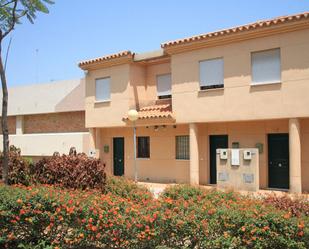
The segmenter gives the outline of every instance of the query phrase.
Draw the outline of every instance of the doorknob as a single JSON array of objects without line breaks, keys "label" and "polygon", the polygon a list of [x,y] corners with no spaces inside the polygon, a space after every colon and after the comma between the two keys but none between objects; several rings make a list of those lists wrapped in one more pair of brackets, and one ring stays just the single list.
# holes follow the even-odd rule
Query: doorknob
[{"label": "doorknob", "polygon": [[278,163],[278,167],[282,167],[282,164],[280,163]]}]

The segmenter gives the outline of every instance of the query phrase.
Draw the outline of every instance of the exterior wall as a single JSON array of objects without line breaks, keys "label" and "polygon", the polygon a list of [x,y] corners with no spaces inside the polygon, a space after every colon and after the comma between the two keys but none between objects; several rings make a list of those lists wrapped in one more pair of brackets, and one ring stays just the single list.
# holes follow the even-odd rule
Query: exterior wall
[{"label": "exterior wall", "polygon": [[[309,29],[299,31],[287,33],[234,43],[222,46],[211,47],[173,55],[171,59],[172,77],[173,110],[175,113],[177,122],[181,123],[194,122],[211,122],[232,121],[266,119],[296,117],[309,117],[309,98],[306,96],[309,91]],[[281,84],[274,84],[255,86],[250,86],[251,80],[251,52],[269,49],[280,47],[281,53],[281,69],[282,71]],[[224,57],[224,89],[220,89],[204,91],[199,91],[199,61],[219,57]]]},{"label": "exterior wall", "polygon": [[[8,126],[9,134],[16,134],[16,116],[8,116]],[[0,118],[0,134],[2,134],[2,129],[1,120],[1,116]]]},{"label": "exterior wall", "polygon": [[[23,156],[51,156],[56,151],[62,154],[68,154],[71,147],[75,147],[78,152],[88,152],[89,144],[89,132],[76,132],[74,133],[56,133],[34,134],[12,135],[9,136],[10,144],[20,148]],[[4,144],[0,143],[0,150],[3,150],[3,145]],[[1,134],[0,139],[2,141],[2,136]]]},{"label": "exterior wall", "polygon": [[302,119],[300,124],[301,128],[301,168],[302,186],[302,190],[308,192],[309,192],[309,118],[305,118],[307,119]]},{"label": "exterior wall", "polygon": [[[86,77],[86,127],[113,127],[126,126],[122,119],[127,113],[130,108],[135,108],[142,107],[149,104],[153,104],[157,100],[156,77],[157,75],[169,73],[171,72],[170,63],[165,63],[149,65],[145,65],[136,63],[119,65],[101,69],[90,71]],[[95,101],[95,78],[111,77],[111,97],[110,101],[98,102]]]},{"label": "exterior wall", "polygon": [[200,183],[204,184],[208,184],[209,174],[209,135],[221,135],[225,134],[228,135],[228,143],[230,149],[233,142],[239,142],[240,148],[254,148],[257,143],[263,143],[263,153],[259,154],[259,162],[260,188],[268,188],[268,171],[267,138],[267,134],[272,133],[288,133],[288,120],[269,120],[267,121],[237,122],[215,123],[204,124],[200,124],[199,130],[200,134],[200,147],[199,145],[200,153]]},{"label": "exterior wall", "polygon": [[[260,188],[268,188],[268,161],[267,134],[274,133],[288,133],[288,119],[282,119],[280,120],[250,121],[246,122],[202,123],[198,124],[199,144],[199,180],[200,184],[209,184],[209,135],[218,135],[227,134],[229,148],[231,148],[233,142],[239,142],[241,148],[255,148],[256,143],[263,143],[263,152],[259,154],[259,180]],[[169,125],[165,130],[154,131],[153,127],[137,127],[137,136],[150,136],[150,148],[151,152],[150,159],[137,159],[139,179],[143,180],[169,182],[189,182],[189,160],[175,160],[175,135],[189,135],[189,130],[188,125],[177,125],[176,129]],[[101,130],[100,156],[107,166],[107,171],[111,174],[113,173],[112,158],[113,158],[112,137],[125,137],[125,176],[133,179],[133,132],[131,128],[107,128]],[[302,145],[302,181],[303,191],[309,191],[309,145],[309,119],[301,119]],[[104,145],[108,145],[110,149],[108,153],[103,152]]]},{"label": "exterior wall", "polygon": [[[138,179],[142,181],[178,182],[189,182],[189,160],[175,160],[175,135],[187,135],[189,132],[187,125],[182,125],[175,128],[172,126],[167,126],[164,130],[154,131],[153,127],[145,128],[147,127],[137,127],[137,136],[150,136],[150,159],[137,159],[138,175]],[[100,154],[103,162],[106,163],[107,171],[109,174],[113,174],[113,137],[124,137],[125,141],[125,176],[133,179],[134,175],[133,144],[133,128],[107,128],[105,129],[101,129],[101,149]],[[110,149],[108,153],[104,153],[103,150],[104,145],[108,145]]]},{"label": "exterior wall", "polygon": [[156,64],[147,66],[147,75],[146,79],[147,85],[147,99],[150,100],[154,100],[158,99],[157,94],[157,75],[167,74],[171,73],[171,68],[170,63],[164,63],[160,64]]},{"label": "exterior wall", "polygon": [[[60,112],[82,111],[85,109],[84,105],[85,89],[85,83],[84,79],[79,79],[73,80],[58,81],[49,83],[21,86],[9,88],[8,92],[9,96],[8,115],[10,116],[36,114]],[[0,104],[0,114],[2,109]],[[2,96],[2,92],[0,92],[0,96]]]},{"label": "exterior wall", "polygon": [[76,112],[54,113],[47,114],[27,115],[24,116],[24,133],[28,134],[31,133],[42,133],[77,132],[86,132],[89,130],[85,128],[85,112]]},{"label": "exterior wall", "polygon": [[[120,65],[108,68],[101,69],[90,71],[86,77],[86,127],[88,128],[92,127],[113,126],[123,126],[122,118],[127,112],[129,108],[129,103],[130,97],[129,90],[130,92],[129,85],[130,79],[129,75],[130,67],[127,63],[126,65]],[[95,97],[95,79],[105,77],[111,77],[111,100],[104,102],[96,102]]]}]

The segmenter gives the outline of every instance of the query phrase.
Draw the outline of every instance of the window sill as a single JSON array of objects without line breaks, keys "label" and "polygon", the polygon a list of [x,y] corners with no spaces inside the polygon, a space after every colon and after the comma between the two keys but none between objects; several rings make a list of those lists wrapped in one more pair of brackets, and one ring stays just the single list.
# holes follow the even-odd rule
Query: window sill
[{"label": "window sill", "polygon": [[177,161],[183,161],[187,162],[191,160],[189,159],[174,159]]},{"label": "window sill", "polygon": [[110,100],[98,100],[93,103],[95,104],[105,103],[109,103],[112,101]]},{"label": "window sill", "polygon": [[280,81],[274,81],[272,82],[265,82],[255,83],[251,82],[250,86],[258,86],[269,85],[274,85],[283,83]]},{"label": "window sill", "polygon": [[199,89],[199,92],[203,93],[204,92],[219,91],[225,90],[224,89],[224,87],[220,87],[222,88],[215,88],[203,89]]},{"label": "window sill", "polygon": [[136,158],[136,160],[150,160],[150,158]]},{"label": "window sill", "polygon": [[157,99],[160,100],[172,99],[172,96],[170,95],[166,95],[164,96],[158,96]]}]

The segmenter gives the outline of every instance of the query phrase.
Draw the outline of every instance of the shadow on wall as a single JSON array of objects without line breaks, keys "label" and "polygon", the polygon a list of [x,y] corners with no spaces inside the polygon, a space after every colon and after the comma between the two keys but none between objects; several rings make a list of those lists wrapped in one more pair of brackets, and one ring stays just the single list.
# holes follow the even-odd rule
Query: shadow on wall
[{"label": "shadow on wall", "polygon": [[58,103],[56,104],[55,109],[56,112],[72,111],[85,110],[85,79],[80,79],[80,84],[77,86],[68,94]]}]

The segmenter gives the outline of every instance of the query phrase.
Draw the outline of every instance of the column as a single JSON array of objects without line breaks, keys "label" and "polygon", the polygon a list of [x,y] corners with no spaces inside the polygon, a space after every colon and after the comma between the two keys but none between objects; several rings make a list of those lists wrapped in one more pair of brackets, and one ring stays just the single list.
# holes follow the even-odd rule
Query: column
[{"label": "column", "polygon": [[190,124],[189,125],[190,147],[190,184],[193,185],[198,185],[199,183],[199,161],[198,142],[198,128],[196,124],[192,123]]},{"label": "column", "polygon": [[21,115],[17,116],[16,117],[16,135],[20,135],[24,134],[24,117]]},{"label": "column", "polygon": [[299,119],[297,118],[291,118],[289,121],[289,151],[290,155],[289,156],[290,160],[289,164],[290,170],[289,175],[290,173],[290,192],[295,193],[301,193],[302,189],[301,176],[301,141],[300,126]]},{"label": "column", "polygon": [[89,128],[89,154],[91,154],[91,152],[94,152],[96,147],[95,148],[96,142],[96,128]]},{"label": "column", "polygon": [[96,128],[96,135],[95,144],[96,154],[96,158],[100,158],[100,154],[101,142],[101,130],[100,128]]}]

